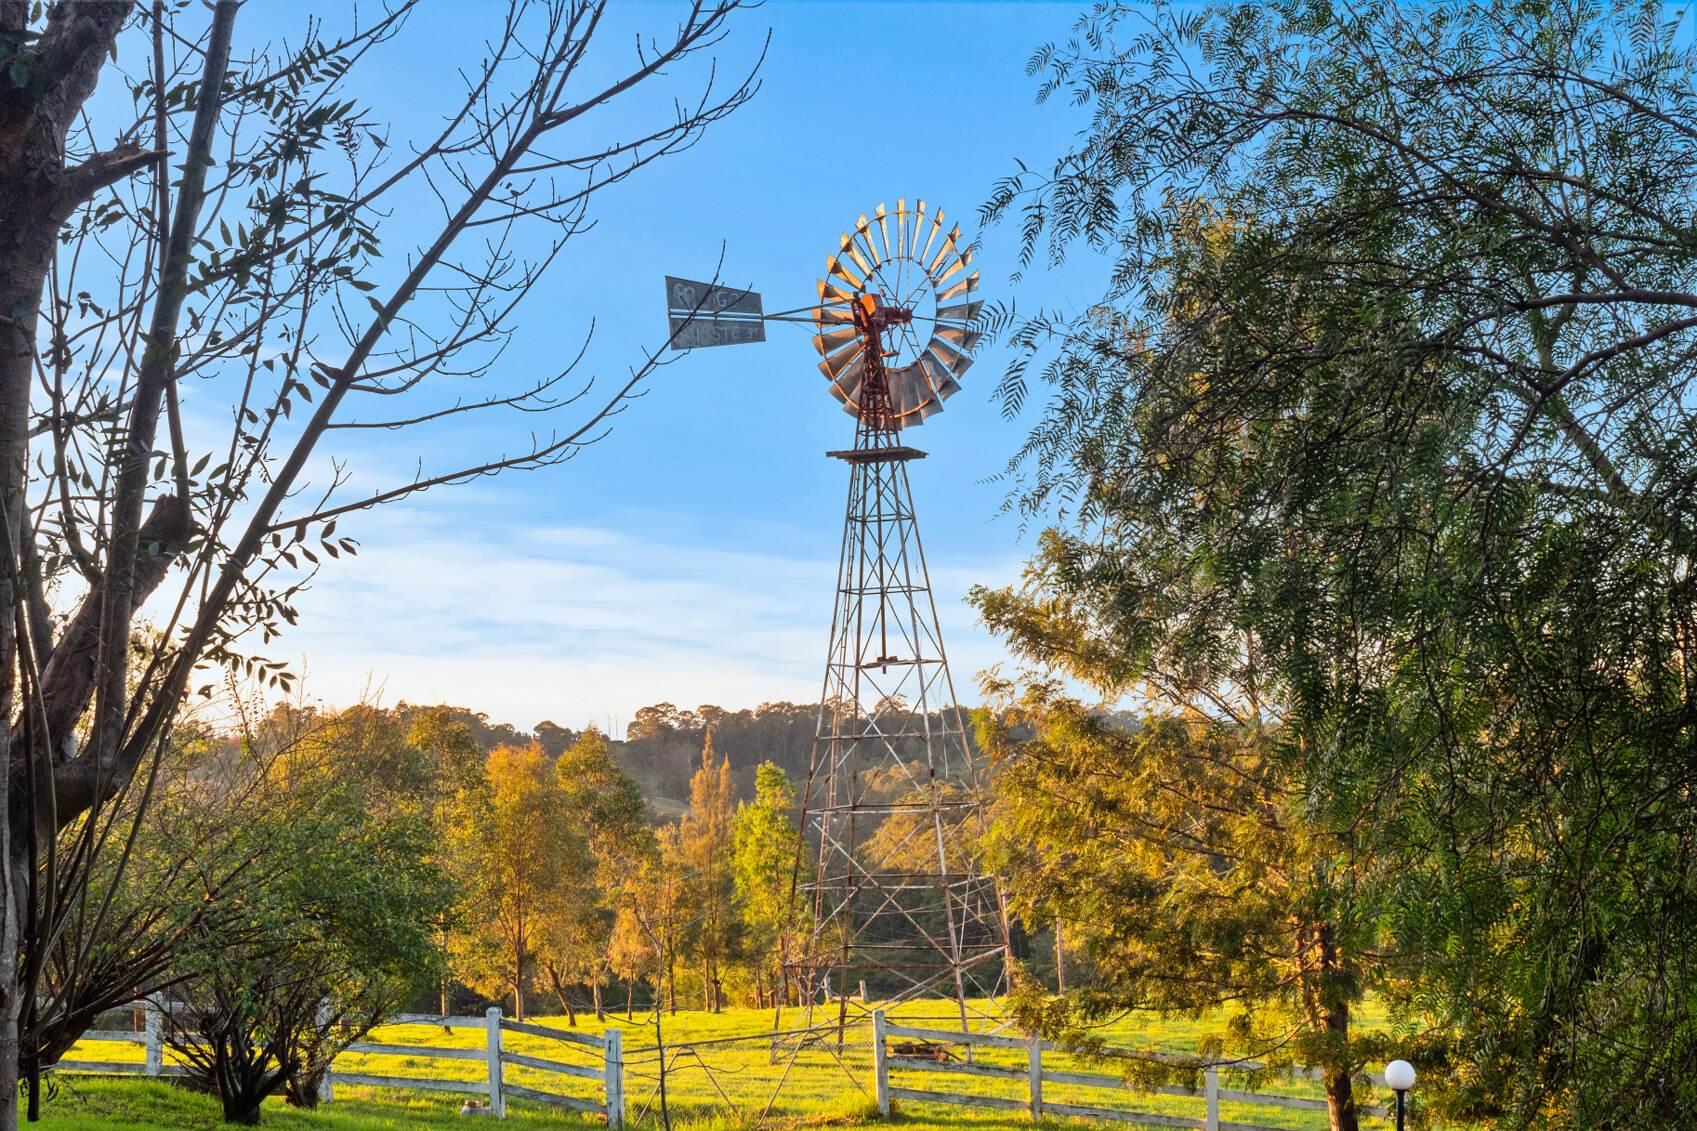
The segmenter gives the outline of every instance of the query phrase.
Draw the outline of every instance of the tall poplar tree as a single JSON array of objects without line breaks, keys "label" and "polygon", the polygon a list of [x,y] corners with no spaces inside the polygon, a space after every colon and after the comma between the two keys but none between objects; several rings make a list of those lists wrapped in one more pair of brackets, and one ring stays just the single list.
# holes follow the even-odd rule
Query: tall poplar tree
[{"label": "tall poplar tree", "polygon": [[754,978],[757,1004],[766,1005],[768,996],[781,1001],[788,992],[783,973],[783,960],[787,943],[783,933],[794,924],[798,874],[808,875],[808,862],[804,857],[804,844],[795,819],[796,797],[794,787],[782,769],[770,762],[761,763],[756,772],[756,794],[753,800],[738,805],[733,827],[734,874],[736,899],[744,934],[744,953]]},{"label": "tall poplar tree", "polygon": [[728,758],[715,759],[710,730],[704,741],[701,764],[690,782],[690,805],[679,824],[679,850],[688,869],[689,902],[696,919],[690,932],[691,950],[701,967],[704,1008],[716,1012],[723,1007],[723,977],[727,963],[735,957],[740,940],[740,922],[735,905],[734,843],[733,839],[734,797]]}]

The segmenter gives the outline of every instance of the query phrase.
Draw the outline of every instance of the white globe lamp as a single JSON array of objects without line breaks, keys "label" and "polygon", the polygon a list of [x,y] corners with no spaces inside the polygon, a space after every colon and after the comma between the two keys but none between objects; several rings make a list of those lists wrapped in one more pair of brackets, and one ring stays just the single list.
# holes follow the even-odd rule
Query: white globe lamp
[{"label": "white globe lamp", "polygon": [[1397,1059],[1386,1065],[1384,1075],[1385,1082],[1396,1094],[1396,1121],[1397,1131],[1404,1131],[1406,1094],[1414,1087],[1417,1076],[1414,1067],[1407,1060]]}]

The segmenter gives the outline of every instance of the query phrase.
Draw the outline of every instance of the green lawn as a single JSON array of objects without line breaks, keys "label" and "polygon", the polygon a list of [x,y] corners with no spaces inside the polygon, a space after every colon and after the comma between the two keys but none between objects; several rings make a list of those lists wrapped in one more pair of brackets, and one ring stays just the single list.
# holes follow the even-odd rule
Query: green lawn
[{"label": "green lawn", "polygon": [[[674,1124],[702,1131],[740,1127],[762,1116],[792,1126],[856,1125],[876,1120],[867,1029],[852,1031],[842,1050],[817,1046],[797,1052],[771,1048],[771,1012],[731,1010],[719,1015],[689,1010],[663,1018],[663,1036],[669,1051],[668,1101]],[[60,1074],[58,1095],[45,1107],[45,1131],[83,1131],[98,1128],[170,1129],[220,1127],[217,1103],[164,1082]],[[315,1112],[299,1112],[275,1101],[265,1109],[265,1124],[290,1131],[374,1131],[391,1128],[465,1127],[458,1095],[338,1085],[335,1101]],[[657,1061],[653,1028],[640,1013],[634,1020],[608,1019],[625,1033],[629,1111],[645,1125],[657,1125]],[[1020,1113],[898,1101],[897,1123],[914,1131],[976,1131],[1033,1125]],[[1045,1100],[1201,1118],[1201,1098],[1051,1084],[1045,1085]],[[1204,1023],[1132,1016],[1107,1029],[1105,1036],[1116,1047],[1193,1053]],[[339,1071],[444,1079],[482,1080],[484,1065],[474,1060],[438,1060],[421,1056],[347,1056],[337,1061]],[[893,1086],[1024,1099],[1024,1081],[901,1070],[892,1072]],[[391,1044],[482,1049],[481,1032],[408,1024],[380,1029],[370,1039]],[[1326,1127],[1324,1114],[1229,1102],[1222,1104],[1222,1120],[1300,1131]],[[510,1052],[592,1067],[600,1061],[597,1051],[533,1035],[506,1033],[503,1041]],[[510,1065],[504,1070],[510,1083],[590,1098],[599,1096],[596,1082]],[[510,1126],[574,1126],[600,1122],[514,1100],[510,1102]],[[141,1061],[140,1045],[86,1043],[71,1053],[76,1058]],[[897,1021],[951,1028],[935,1003],[918,1003],[895,1010]],[[975,1058],[980,1064],[1022,1068],[1026,1055],[1020,1050],[982,1049]],[[1266,1093],[1319,1098],[1318,1085],[1300,1080],[1265,1083]],[[1076,1071],[1107,1071],[1047,1053],[1045,1067]],[[599,1023],[580,1017],[580,1032],[599,1032]],[[564,1018],[548,1017],[537,1022],[564,1028]]]}]

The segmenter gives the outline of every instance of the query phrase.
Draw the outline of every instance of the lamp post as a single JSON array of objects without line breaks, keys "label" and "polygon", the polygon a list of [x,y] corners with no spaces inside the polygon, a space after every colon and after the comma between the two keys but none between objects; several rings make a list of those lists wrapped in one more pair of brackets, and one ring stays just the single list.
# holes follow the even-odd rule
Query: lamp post
[{"label": "lamp post", "polygon": [[1406,1094],[1416,1083],[1416,1073],[1414,1068],[1408,1061],[1397,1059],[1386,1065],[1384,1076],[1387,1084],[1396,1094],[1396,1131],[1404,1131],[1405,1109]]}]

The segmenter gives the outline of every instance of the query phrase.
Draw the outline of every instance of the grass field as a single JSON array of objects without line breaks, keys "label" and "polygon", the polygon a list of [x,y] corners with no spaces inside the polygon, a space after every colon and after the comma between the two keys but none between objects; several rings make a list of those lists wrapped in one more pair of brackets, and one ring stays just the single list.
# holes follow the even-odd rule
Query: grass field
[{"label": "grass field", "polygon": [[[717,1016],[688,1010],[661,1019],[668,1053],[668,1104],[674,1124],[705,1131],[743,1127],[770,1110],[769,1120],[792,1127],[851,1126],[876,1121],[868,1027],[853,1030],[840,1053],[827,1047],[773,1054],[770,1012],[731,1009]],[[61,1074],[41,1125],[48,1131],[92,1131],[96,1128],[169,1129],[221,1127],[216,1101],[163,1082]],[[335,1101],[314,1112],[295,1111],[275,1100],[265,1108],[265,1124],[290,1131],[376,1131],[393,1128],[465,1127],[460,1096],[429,1092],[337,1086]],[[658,1125],[656,1043],[650,1015],[608,1018],[625,1033],[629,1111],[646,1126]],[[913,1131],[992,1131],[1003,1128],[1080,1126],[1047,1121],[1035,1125],[1019,1113],[900,1102],[894,1122]],[[1200,1118],[1202,1099],[1048,1083],[1044,1100]],[[482,1080],[484,1069],[479,1061],[390,1055],[340,1057],[338,1071],[438,1079]],[[1193,1053],[1204,1023],[1129,1016],[1104,1032],[1113,1047]],[[890,1075],[894,1086],[1024,1099],[1025,1084],[1017,1080],[898,1070]],[[482,1049],[482,1033],[423,1024],[380,1028],[371,1041],[437,1048]],[[1222,1120],[1299,1131],[1317,1131],[1327,1125],[1323,1113],[1223,1102]],[[598,1051],[527,1034],[506,1033],[504,1046],[512,1052],[591,1067],[599,1064]],[[553,1075],[522,1066],[507,1066],[504,1077],[511,1083],[590,1098],[599,1095],[595,1081]],[[509,1126],[584,1126],[601,1121],[510,1101]],[[71,1057],[140,1062],[143,1050],[137,1044],[86,1042]],[[894,1010],[894,1020],[949,1028],[936,1003],[919,1003]],[[1261,1092],[1319,1099],[1317,1084],[1295,1080],[1265,1082]],[[1023,1051],[978,1050],[978,1064],[1024,1067]],[[1047,1069],[1107,1071],[1057,1054],[1044,1054]],[[601,1030],[594,1017],[579,1017],[582,1033]],[[564,1028],[564,1018],[536,1018],[537,1023]]]}]

